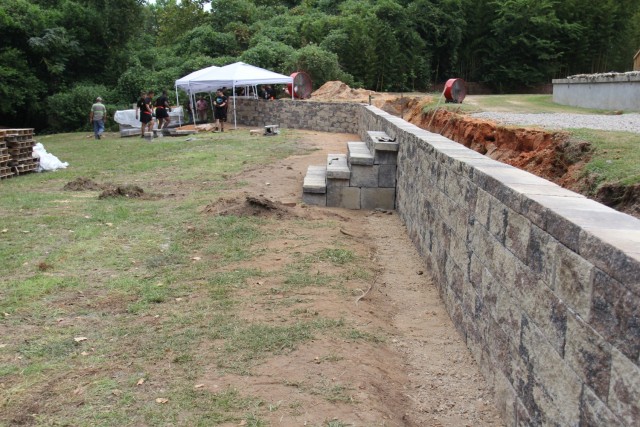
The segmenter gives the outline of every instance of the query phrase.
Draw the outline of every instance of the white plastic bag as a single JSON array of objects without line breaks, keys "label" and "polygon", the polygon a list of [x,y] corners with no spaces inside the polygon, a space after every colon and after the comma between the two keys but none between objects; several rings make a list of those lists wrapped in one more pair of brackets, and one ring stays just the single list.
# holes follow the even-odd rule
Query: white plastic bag
[{"label": "white plastic bag", "polygon": [[53,171],[58,169],[62,169],[68,167],[68,162],[62,162],[54,155],[47,152],[44,147],[41,143],[37,143],[33,148],[33,157],[37,157],[40,159],[39,166],[36,172],[49,171]]}]

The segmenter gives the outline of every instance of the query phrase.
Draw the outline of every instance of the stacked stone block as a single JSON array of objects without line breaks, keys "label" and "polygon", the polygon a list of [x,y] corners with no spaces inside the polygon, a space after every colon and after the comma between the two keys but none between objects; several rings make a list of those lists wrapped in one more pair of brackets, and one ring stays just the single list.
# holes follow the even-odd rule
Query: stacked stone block
[{"label": "stacked stone block", "polygon": [[352,209],[395,209],[396,157],[398,149],[398,142],[392,140],[383,132],[367,132],[367,142],[355,141],[347,143],[348,154],[328,154],[326,167],[310,166],[303,184],[303,199],[305,203],[324,206]]}]

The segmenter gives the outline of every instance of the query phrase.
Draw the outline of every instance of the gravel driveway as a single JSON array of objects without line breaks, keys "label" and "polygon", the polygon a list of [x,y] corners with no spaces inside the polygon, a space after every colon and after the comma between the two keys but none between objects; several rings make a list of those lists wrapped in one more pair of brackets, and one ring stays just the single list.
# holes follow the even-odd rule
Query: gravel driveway
[{"label": "gravel driveway", "polygon": [[640,114],[636,113],[617,115],[572,114],[558,113],[538,113],[534,114],[514,113],[490,112],[473,113],[471,117],[492,120],[502,124],[535,126],[550,129],[584,128],[611,131],[624,131],[640,134]]}]

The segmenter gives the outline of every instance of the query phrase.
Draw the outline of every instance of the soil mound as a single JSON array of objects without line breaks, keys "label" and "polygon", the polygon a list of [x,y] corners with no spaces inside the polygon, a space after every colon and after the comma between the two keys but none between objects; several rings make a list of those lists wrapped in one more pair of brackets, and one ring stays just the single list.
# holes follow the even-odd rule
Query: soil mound
[{"label": "soil mound", "polygon": [[249,216],[260,217],[274,217],[278,219],[291,219],[299,216],[287,206],[279,202],[273,201],[261,196],[246,195],[244,199],[240,198],[222,198],[213,203],[206,206],[203,212],[224,216],[234,216],[245,217]]},{"label": "soil mound", "polygon": [[118,197],[141,198],[144,194],[144,190],[138,186],[134,185],[123,185],[121,186],[112,186],[106,189],[99,195],[99,199]]},{"label": "soil mound", "polygon": [[79,177],[74,180],[67,183],[63,188],[64,190],[71,191],[95,191],[102,190],[106,187],[88,178],[83,177]]}]

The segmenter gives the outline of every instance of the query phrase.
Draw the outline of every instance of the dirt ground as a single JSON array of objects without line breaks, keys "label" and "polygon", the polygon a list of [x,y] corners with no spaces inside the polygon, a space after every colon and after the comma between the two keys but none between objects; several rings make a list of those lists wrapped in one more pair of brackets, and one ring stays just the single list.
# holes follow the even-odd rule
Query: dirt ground
[{"label": "dirt ground", "polygon": [[[235,387],[249,394],[261,396],[272,402],[304,401],[299,411],[289,411],[285,417],[279,411],[268,421],[274,426],[317,425],[318,420],[336,420],[354,426],[494,426],[503,424],[492,400],[492,393],[450,320],[439,297],[438,292],[396,213],[389,211],[357,211],[300,205],[303,178],[308,165],[324,164],[327,153],[344,151],[347,143],[357,135],[301,131],[301,145],[317,149],[308,155],[291,157],[270,166],[252,170],[235,179],[247,182],[252,194],[234,191],[205,209],[206,214],[244,214],[255,215],[259,212],[285,219],[298,217],[315,220],[332,220],[339,224],[330,230],[305,226],[303,221],[293,232],[304,235],[319,248],[330,246],[337,238],[348,243],[350,250],[371,260],[379,274],[367,289],[352,289],[354,297],[334,299],[330,294],[309,296],[308,312],[341,314],[347,321],[370,330],[381,330],[389,338],[382,346],[338,340],[320,340],[304,346],[293,354],[273,357],[259,366],[251,376],[227,375],[221,378],[213,373],[202,381],[206,388],[213,391],[226,387]],[[331,402],[315,397],[312,391],[290,384],[332,384],[350,384],[355,386],[350,402]],[[276,241],[270,243],[270,255],[251,262],[251,267],[267,271],[285,261],[280,250],[286,242]],[[266,316],[256,303],[254,316]]]}]

